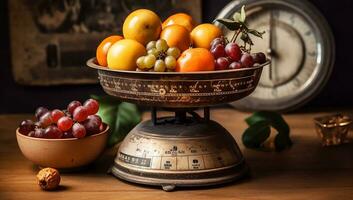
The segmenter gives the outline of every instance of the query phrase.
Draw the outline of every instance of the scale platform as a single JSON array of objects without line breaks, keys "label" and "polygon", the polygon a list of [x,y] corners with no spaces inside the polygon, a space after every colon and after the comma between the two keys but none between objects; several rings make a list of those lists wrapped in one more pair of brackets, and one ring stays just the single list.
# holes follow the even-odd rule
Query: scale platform
[{"label": "scale platform", "polygon": [[[232,102],[244,98],[254,91],[259,81],[263,67],[269,62],[251,68],[205,72],[190,72],[186,73],[172,72],[143,72],[114,70],[97,65],[96,59],[91,59],[87,62],[88,66],[98,70],[100,83],[106,93],[121,100],[152,107],[152,112],[151,120],[141,122],[127,135],[120,146],[112,168],[112,173],[117,177],[124,180],[140,184],[161,186],[165,191],[171,191],[176,187],[216,185],[236,180],[246,175],[248,171],[244,158],[231,134],[217,122],[210,120],[209,106]],[[174,112],[176,116],[157,118],[157,109],[162,109]],[[205,113],[202,117],[193,110],[203,108]]]}]

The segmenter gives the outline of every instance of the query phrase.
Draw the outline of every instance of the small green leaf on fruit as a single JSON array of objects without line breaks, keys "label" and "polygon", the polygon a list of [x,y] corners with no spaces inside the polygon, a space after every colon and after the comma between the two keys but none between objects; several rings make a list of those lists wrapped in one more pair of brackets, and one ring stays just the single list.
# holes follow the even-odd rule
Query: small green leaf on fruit
[{"label": "small green leaf on fruit", "polygon": [[234,21],[239,22],[240,22],[241,18],[241,14],[239,12],[235,12],[237,13],[234,13],[233,17]]},{"label": "small green leaf on fruit", "polygon": [[240,39],[244,42],[244,45],[240,48],[244,51],[250,53],[252,45],[254,45],[254,44],[252,40],[249,35],[249,34],[262,38],[262,35],[266,32],[261,32],[251,29],[248,28],[246,22],[246,15],[245,6],[243,5],[240,10],[240,12],[236,12],[232,15],[233,20],[229,19],[217,19],[214,21],[218,22],[229,29],[230,31],[234,31],[232,38],[229,42],[236,42],[238,38],[240,35]]},{"label": "small green leaf on fruit", "polygon": [[248,32],[249,33],[253,35],[258,37],[263,38],[262,36],[265,32],[266,31],[260,32],[258,31],[253,29],[249,29]]},{"label": "small green leaf on fruit", "polygon": [[245,6],[243,5],[241,9],[240,18],[240,20],[238,21],[245,22],[246,18]]},{"label": "small green leaf on fruit", "polygon": [[241,25],[240,23],[229,19],[217,19],[214,21],[218,22],[226,27],[227,27],[227,29],[234,31],[239,29]]}]

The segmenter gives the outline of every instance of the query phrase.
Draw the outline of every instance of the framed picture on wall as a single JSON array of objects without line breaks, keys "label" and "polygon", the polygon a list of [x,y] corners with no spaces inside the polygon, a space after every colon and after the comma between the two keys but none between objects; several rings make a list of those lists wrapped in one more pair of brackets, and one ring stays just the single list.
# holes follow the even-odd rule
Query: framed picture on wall
[{"label": "framed picture on wall", "polygon": [[97,83],[97,76],[95,71],[85,67],[86,60],[95,56],[95,50],[100,41],[106,37],[113,34],[121,34],[121,30],[122,24],[126,16],[132,11],[139,8],[145,8],[150,9],[158,13],[162,20],[174,13],[179,12],[185,12],[191,14],[197,23],[201,21],[201,0],[195,0],[93,0],[11,0],[9,2],[12,69],[14,78],[17,83],[25,85],[47,85]]}]

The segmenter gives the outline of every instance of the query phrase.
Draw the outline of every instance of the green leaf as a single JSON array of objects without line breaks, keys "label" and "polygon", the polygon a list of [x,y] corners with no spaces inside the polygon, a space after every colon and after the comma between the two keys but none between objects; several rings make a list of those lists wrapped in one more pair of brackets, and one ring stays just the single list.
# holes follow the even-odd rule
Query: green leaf
[{"label": "green leaf", "polygon": [[290,129],[288,125],[285,121],[281,115],[275,112],[265,111],[260,111],[253,114],[253,116],[255,116],[258,118],[266,119],[270,122],[271,126],[275,128],[279,133],[289,135]]},{"label": "green leaf", "polygon": [[234,21],[239,22],[240,22],[241,18],[241,14],[239,12],[235,12],[237,13],[234,13],[233,17]]},{"label": "green leaf", "polygon": [[260,148],[262,144],[269,136],[271,132],[271,130],[268,122],[266,121],[260,121],[246,129],[242,136],[242,140],[244,145],[249,148]]},{"label": "green leaf", "polygon": [[282,134],[277,134],[275,138],[274,144],[275,144],[276,151],[281,151],[292,145],[292,142],[289,136],[290,135]]},{"label": "green leaf", "polygon": [[238,30],[241,26],[242,25],[238,22],[233,20],[227,19],[217,19],[214,21],[218,22],[226,27],[230,30],[233,31]]},{"label": "green leaf", "polygon": [[138,109],[136,105],[120,101],[113,97],[107,96],[99,96],[91,95],[91,98],[95,99],[99,102],[100,106],[99,110],[97,114],[101,117],[103,122],[109,125],[110,129],[110,137],[109,135],[107,146],[110,147],[121,141],[129,132],[132,128],[140,122],[141,118],[141,114]]},{"label": "green leaf", "polygon": [[234,34],[231,40],[231,42],[235,42],[238,38],[240,32],[240,37],[244,44],[241,48],[242,50],[247,52],[250,53],[251,49],[251,48],[254,44],[249,34],[262,38],[262,35],[266,32],[260,32],[256,30],[252,29],[249,29],[246,22],[246,15],[245,6],[243,5],[240,10],[240,12],[236,12],[232,15],[233,20],[229,19],[216,19],[215,22],[218,22],[229,29],[229,30],[234,31]]},{"label": "green leaf", "polygon": [[245,119],[246,123],[250,126],[251,126],[259,122],[265,121],[268,122],[268,120],[261,115],[260,115],[256,113],[253,114],[253,115]]},{"label": "green leaf", "polygon": [[243,5],[241,9],[240,18],[240,20],[238,21],[245,22],[246,18],[245,6]]},{"label": "green leaf", "polygon": [[119,142],[123,140],[123,139],[141,120],[141,115],[136,105],[130,103],[124,102],[122,102],[118,107],[117,114],[116,112],[117,117],[116,119],[115,128],[108,141],[108,146],[112,146]]},{"label": "green leaf", "polygon": [[99,103],[100,105],[99,110],[97,114],[101,117],[103,122],[109,125],[111,131],[115,129],[115,123],[117,116],[116,114],[118,109],[118,106],[121,102],[114,98],[107,96],[99,96],[91,95],[91,98],[96,99]]},{"label": "green leaf", "polygon": [[253,35],[258,37],[263,38],[262,36],[265,32],[266,31],[260,32],[258,31],[253,29],[249,29],[248,32],[249,33]]},{"label": "green leaf", "polygon": [[[244,132],[243,137],[244,138],[246,133],[248,135],[250,134],[255,135],[259,134],[263,134],[263,137],[270,135],[263,131],[267,128],[270,130],[272,126],[278,133],[275,138],[275,147],[277,151],[280,151],[291,146],[292,142],[289,136],[290,132],[290,129],[288,125],[285,121],[280,114],[274,112],[264,111],[259,111],[261,112],[256,112],[251,116],[245,119],[246,122],[250,127]],[[261,145],[262,144],[258,144],[259,140],[257,139],[247,137],[247,143],[246,145],[243,138],[244,145],[249,148],[253,148],[260,149]],[[247,133],[250,131],[254,131],[254,133]],[[255,144],[257,145],[249,145],[247,144]],[[266,139],[262,140],[265,141]],[[255,141],[248,141],[253,140]]]}]

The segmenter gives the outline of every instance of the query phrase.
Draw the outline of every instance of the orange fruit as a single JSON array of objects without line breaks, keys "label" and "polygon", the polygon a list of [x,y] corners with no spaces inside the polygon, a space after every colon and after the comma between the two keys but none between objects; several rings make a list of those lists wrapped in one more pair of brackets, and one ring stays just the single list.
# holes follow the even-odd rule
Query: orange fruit
[{"label": "orange fruit", "polygon": [[189,31],[184,27],[180,25],[176,24],[172,25],[170,25],[163,29],[161,33],[160,38],[166,40],[169,47],[176,47],[180,50],[183,51],[189,48],[191,42],[190,35]]},{"label": "orange fruit", "polygon": [[223,34],[222,33],[221,29],[216,26],[212,24],[207,23],[205,24],[201,24],[196,27],[192,30],[191,35],[192,42],[194,47],[200,47],[208,49],[210,48],[210,44],[213,40],[214,39],[221,36]]},{"label": "orange fruit", "polygon": [[177,24],[183,26],[190,32],[191,32],[195,25],[195,23],[192,17],[189,15],[185,13],[178,13],[169,17],[164,21],[162,25],[162,29],[170,25]]},{"label": "orange fruit", "polygon": [[107,63],[109,68],[119,70],[127,70],[132,71],[136,70],[137,66],[136,65],[136,60],[140,57],[144,55],[146,55],[146,50],[144,46],[140,43],[134,40],[128,39],[123,39],[113,44],[110,48],[107,55]]},{"label": "orange fruit", "polygon": [[187,72],[206,71],[214,71],[215,69],[214,58],[212,54],[208,49],[202,48],[194,48],[184,51],[182,54],[178,59],[177,62],[176,71],[179,72]]},{"label": "orange fruit", "polygon": [[100,43],[96,50],[96,58],[99,65],[106,67],[107,65],[107,55],[108,51],[111,46],[112,45],[116,42],[122,39],[123,39],[123,37],[118,35],[114,35],[106,38]]},{"label": "orange fruit", "polygon": [[144,45],[153,40],[157,40],[159,37],[160,33],[162,29],[161,22],[160,18],[152,11],[145,9],[139,9],[135,11],[134,11],[128,15],[123,24],[123,32],[124,38],[128,39],[132,39],[137,41]]}]

